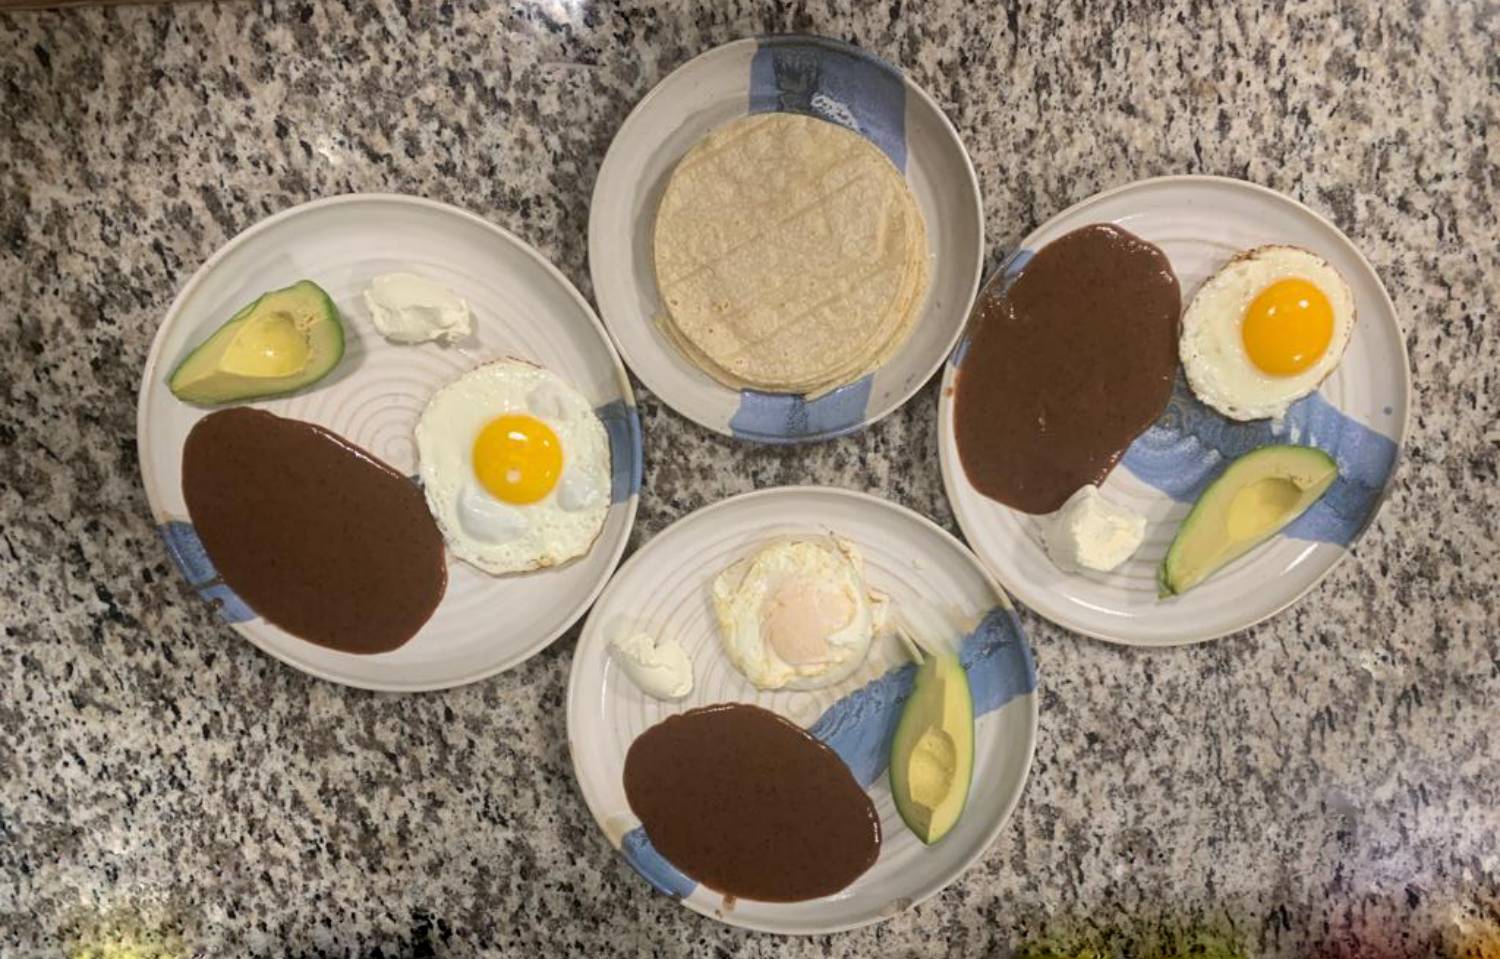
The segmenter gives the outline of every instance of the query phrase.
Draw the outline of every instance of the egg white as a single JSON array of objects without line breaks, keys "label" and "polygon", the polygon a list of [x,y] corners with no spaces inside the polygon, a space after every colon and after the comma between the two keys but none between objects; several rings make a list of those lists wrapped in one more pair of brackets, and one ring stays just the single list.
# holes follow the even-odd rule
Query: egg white
[{"label": "egg white", "polygon": [[[1356,317],[1353,293],[1343,276],[1323,259],[1303,249],[1287,246],[1264,246],[1241,253],[1202,284],[1184,315],[1179,353],[1188,382],[1199,399],[1233,420],[1280,418],[1292,403],[1314,391],[1339,364],[1353,330]],[[1259,293],[1277,280],[1300,277],[1316,285],[1329,299],[1335,327],[1328,348],[1311,367],[1292,376],[1272,376],[1258,369],[1246,351],[1240,326],[1246,309]]]},{"label": "egg white", "polygon": [[[603,527],[609,507],[611,463],[607,432],[588,401],[577,390],[550,371],[521,360],[507,359],[486,363],[439,389],[430,399],[415,428],[420,477],[427,503],[453,555],[486,572],[496,574],[527,571],[561,564],[587,552]],[[545,423],[556,435],[562,450],[562,470],[557,484],[542,500],[526,505],[506,503],[491,495],[477,480],[472,459],[473,443],[489,421],[508,413],[525,413]]]},{"label": "egg white", "polygon": [[[889,599],[868,587],[863,578],[863,559],[853,544],[836,537],[802,539],[786,538],[775,540],[721,572],[712,585],[712,598],[724,651],[736,668],[759,689],[819,689],[843,681],[857,670],[868,654],[873,638],[884,626]],[[785,662],[763,638],[764,607],[784,583],[795,578],[833,588],[847,600],[853,613],[844,626],[826,637],[828,651],[824,661],[795,664]]]}]

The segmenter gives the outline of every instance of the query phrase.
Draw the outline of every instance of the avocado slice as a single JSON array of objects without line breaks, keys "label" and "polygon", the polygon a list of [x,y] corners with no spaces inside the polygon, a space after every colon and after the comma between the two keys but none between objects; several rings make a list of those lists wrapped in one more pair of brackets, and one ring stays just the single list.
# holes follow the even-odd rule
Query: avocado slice
[{"label": "avocado slice", "polygon": [[967,800],[973,768],[974,717],[971,693],[966,673],[956,656],[945,652],[926,655],[917,672],[913,690],[902,712],[891,749],[890,780],[895,805],[904,822],[925,844],[934,844],[946,836],[958,820]]},{"label": "avocado slice", "polygon": [[344,334],[339,312],[328,294],[314,282],[303,280],[288,287],[265,293],[236,313],[178,365],[169,378],[169,388],[179,399],[196,404],[213,405],[291,392],[315,382],[332,370],[344,353]]},{"label": "avocado slice", "polygon": [[1202,492],[1188,515],[1181,524],[1158,572],[1161,597],[1182,593],[1277,533],[1313,505],[1338,477],[1337,465],[1327,453],[1309,446],[1273,445],[1258,448],[1238,458]]}]

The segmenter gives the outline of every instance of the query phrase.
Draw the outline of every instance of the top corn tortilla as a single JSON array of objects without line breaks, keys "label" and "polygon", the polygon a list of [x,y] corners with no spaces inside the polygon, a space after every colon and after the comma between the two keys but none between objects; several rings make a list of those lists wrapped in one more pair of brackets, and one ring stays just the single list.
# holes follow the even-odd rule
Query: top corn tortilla
[{"label": "top corn tortilla", "polygon": [[658,210],[654,239],[656,274],[665,309],[658,321],[668,337],[694,362],[725,385],[815,395],[851,381],[884,363],[903,343],[915,322],[927,283],[926,235],[920,211],[902,175],[877,147],[844,127],[806,116],[775,113],[742,118],[710,134],[684,156],[671,177]]}]

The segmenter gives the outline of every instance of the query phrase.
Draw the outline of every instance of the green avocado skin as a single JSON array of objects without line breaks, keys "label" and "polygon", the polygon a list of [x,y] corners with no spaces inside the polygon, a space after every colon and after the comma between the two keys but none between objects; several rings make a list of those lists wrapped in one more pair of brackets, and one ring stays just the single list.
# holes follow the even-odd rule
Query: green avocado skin
[{"label": "green avocado skin", "polygon": [[[189,403],[208,406],[283,395],[300,390],[322,379],[341,361],[345,347],[345,336],[340,313],[328,293],[311,280],[301,280],[287,287],[267,292],[239,310],[176,366],[168,379],[169,388],[177,398]],[[269,311],[290,314],[305,332],[310,350],[308,363],[294,374],[277,377],[255,377],[232,373],[220,368],[221,359],[243,325]]]},{"label": "green avocado skin", "polygon": [[[1181,594],[1270,538],[1316,503],[1338,477],[1337,463],[1325,452],[1313,447],[1278,444],[1258,448],[1240,456],[1200,494],[1189,514],[1180,525],[1158,571],[1159,598]],[[1227,518],[1238,493],[1263,480],[1283,481],[1295,487],[1297,494],[1274,524],[1252,540],[1230,541]]]}]

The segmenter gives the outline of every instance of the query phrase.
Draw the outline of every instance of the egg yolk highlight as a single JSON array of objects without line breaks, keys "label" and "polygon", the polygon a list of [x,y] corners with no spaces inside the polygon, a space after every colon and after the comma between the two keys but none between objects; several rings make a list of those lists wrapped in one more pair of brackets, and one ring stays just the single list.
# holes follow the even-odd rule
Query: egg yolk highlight
[{"label": "egg yolk highlight", "polygon": [[1241,330],[1245,349],[1253,364],[1262,371],[1272,376],[1288,376],[1302,372],[1314,364],[1328,348],[1334,332],[1333,310],[1326,295],[1314,284],[1304,279],[1292,278],[1277,281],[1266,287],[1252,300],[1243,317]]},{"label": "egg yolk highlight", "polygon": [[542,421],[528,415],[506,414],[491,420],[478,435],[472,451],[472,462],[477,479],[490,494],[504,502],[517,505],[533,504],[545,497],[556,485],[562,471],[562,449],[555,432]]}]

